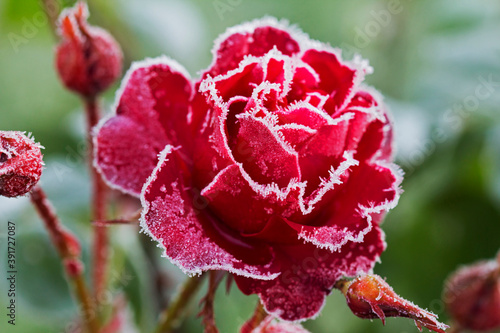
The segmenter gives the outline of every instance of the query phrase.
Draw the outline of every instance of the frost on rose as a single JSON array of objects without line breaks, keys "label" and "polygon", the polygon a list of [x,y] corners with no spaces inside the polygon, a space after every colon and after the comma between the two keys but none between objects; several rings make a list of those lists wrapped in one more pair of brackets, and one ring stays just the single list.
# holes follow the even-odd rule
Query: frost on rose
[{"label": "frost on rose", "polygon": [[165,57],[135,63],[124,79],[116,103],[116,114],[101,123],[95,135],[96,153],[95,164],[111,186],[141,198],[143,206],[142,226],[164,249],[166,256],[188,274],[197,274],[207,270],[225,270],[233,274],[238,287],[246,294],[258,294],[268,312],[281,319],[292,321],[315,317],[338,278],[370,272],[385,248],[384,235],[379,226],[385,212],[397,205],[400,192],[401,172],[392,162],[392,124],[380,95],[373,89],[363,84],[364,77],[372,71],[367,62],[357,57],[350,61],[343,60],[338,50],[310,39],[300,31],[270,18],[231,28],[215,42],[213,64],[193,81],[181,65]]},{"label": "frost on rose", "polygon": [[33,140],[30,136],[26,136],[23,132],[9,131],[0,131],[0,196],[15,197],[23,195],[27,193],[37,184],[40,179],[44,164],[42,159],[41,146]]}]

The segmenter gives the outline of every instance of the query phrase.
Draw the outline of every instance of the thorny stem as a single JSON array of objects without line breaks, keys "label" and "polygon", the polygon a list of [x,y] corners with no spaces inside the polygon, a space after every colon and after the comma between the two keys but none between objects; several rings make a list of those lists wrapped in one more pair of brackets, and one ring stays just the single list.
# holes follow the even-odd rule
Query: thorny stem
[{"label": "thorny stem", "polygon": [[[70,250],[70,246],[63,232],[63,228],[60,221],[53,208],[42,189],[37,185],[30,193],[31,200],[43,221],[52,241],[57,251],[63,262],[78,259]],[[83,274],[83,270],[75,274],[67,274],[69,281],[72,286],[77,299],[80,304],[83,314],[83,319],[88,332],[92,333],[98,331],[98,324],[93,307],[92,300],[84,280]]]},{"label": "thorny stem", "polygon": [[186,307],[191,299],[193,297],[200,286],[203,279],[206,274],[190,278],[187,279],[169,306],[161,313],[158,324],[155,330],[155,333],[169,333],[178,325]]},{"label": "thorny stem", "polygon": [[[93,184],[92,211],[92,221],[102,221],[106,220],[106,212],[107,190],[106,185],[97,171],[92,162],[92,156],[94,150],[92,136],[92,131],[99,121],[100,113],[99,106],[96,97],[84,98],[87,120],[88,144],[90,153],[90,161],[89,161],[91,176]],[[93,277],[94,297],[99,300],[106,288],[106,278],[109,253],[108,243],[109,243],[108,231],[105,225],[93,224],[94,233],[93,252]]]},{"label": "thorny stem", "polygon": [[48,19],[50,25],[51,31],[56,38],[58,38],[57,29],[57,22],[60,10],[60,5],[59,1],[55,0],[41,0],[43,9]]}]

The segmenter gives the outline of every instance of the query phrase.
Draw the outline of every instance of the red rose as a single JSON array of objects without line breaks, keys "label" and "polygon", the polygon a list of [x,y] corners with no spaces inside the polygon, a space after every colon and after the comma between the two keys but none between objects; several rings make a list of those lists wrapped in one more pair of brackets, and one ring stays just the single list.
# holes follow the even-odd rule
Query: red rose
[{"label": "red rose", "polygon": [[246,294],[258,293],[268,312],[284,320],[299,320],[317,315],[338,278],[369,272],[386,246],[379,224],[385,212],[396,205],[400,192],[401,172],[392,162],[392,126],[379,94],[361,83],[371,68],[361,59],[342,61],[339,50],[309,39],[306,35],[273,19],[265,19],[230,29],[217,40],[213,53],[215,62],[194,83],[183,68],[172,60],[161,58],[134,64],[124,80],[114,116],[102,123],[96,135],[96,164],[110,185],[141,198],[143,206],[142,227],[164,247],[166,256],[186,273],[198,274],[206,270],[225,270],[233,273],[238,286]]}]

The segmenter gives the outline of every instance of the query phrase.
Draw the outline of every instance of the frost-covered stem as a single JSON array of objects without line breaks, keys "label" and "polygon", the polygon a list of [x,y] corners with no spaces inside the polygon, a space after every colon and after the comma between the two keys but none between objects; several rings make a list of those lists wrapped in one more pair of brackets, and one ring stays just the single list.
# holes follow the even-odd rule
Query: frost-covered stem
[{"label": "frost-covered stem", "polygon": [[[43,221],[45,226],[56,249],[63,262],[67,262],[77,260],[80,262],[78,257],[71,253],[67,238],[65,237],[61,223],[53,207],[47,198],[43,190],[39,186],[35,186],[30,194],[31,200]],[[80,304],[81,309],[83,313],[83,319],[88,332],[97,332],[99,327],[93,306],[92,299],[84,280],[83,273],[83,269],[71,272],[66,271],[69,281],[72,286],[77,300]]]},{"label": "frost-covered stem", "polygon": [[60,5],[57,0],[42,0],[42,3],[43,9],[48,19],[49,24],[52,32],[56,38],[58,37],[57,30],[57,22],[60,10]]},{"label": "frost-covered stem", "polygon": [[241,330],[241,333],[249,333],[251,332],[261,324],[268,315],[261,303],[259,300],[254,311],[254,313],[250,319],[244,324]]},{"label": "frost-covered stem", "polygon": [[[90,154],[90,171],[93,185],[92,206],[92,221],[103,221],[107,218],[106,214],[107,188],[101,176],[97,171],[92,162],[94,150],[92,136],[92,131],[99,121],[100,115],[100,109],[96,97],[89,97],[84,100],[87,118],[88,142]],[[105,290],[108,260],[109,254],[109,242],[108,231],[105,225],[93,224],[94,233],[93,250],[93,277],[94,297],[98,300]]]},{"label": "frost-covered stem", "polygon": [[185,309],[192,297],[193,297],[200,286],[205,274],[189,278],[186,280],[171,303],[160,315],[159,321],[155,331],[155,333],[168,333],[172,331],[180,322]]}]

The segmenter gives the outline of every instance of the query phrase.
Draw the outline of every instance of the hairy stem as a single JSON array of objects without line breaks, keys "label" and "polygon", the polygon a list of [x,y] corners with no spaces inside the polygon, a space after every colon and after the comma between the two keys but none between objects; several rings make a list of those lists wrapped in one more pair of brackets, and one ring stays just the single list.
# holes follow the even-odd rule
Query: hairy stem
[{"label": "hairy stem", "polygon": [[204,275],[188,278],[182,286],[178,293],[174,299],[171,303],[163,312],[160,316],[158,324],[155,330],[155,333],[168,333],[172,331],[180,322],[185,309],[196,292],[200,286],[202,281],[205,274]]},{"label": "hairy stem", "polygon": [[[92,221],[103,221],[107,219],[106,212],[107,188],[99,173],[93,165],[93,153],[94,149],[92,137],[92,131],[99,121],[100,115],[100,110],[96,97],[92,97],[84,100],[87,118],[88,143],[90,154],[90,159],[89,163],[91,176],[93,184],[92,207]],[[94,233],[93,250],[93,277],[94,297],[99,301],[106,287],[106,280],[109,251],[109,242],[108,231],[105,225],[93,224]]]},{"label": "hairy stem", "polygon": [[[71,246],[68,242],[68,238],[66,237],[61,223],[53,207],[40,187],[36,185],[30,193],[31,200],[43,221],[45,226],[56,249],[63,262],[67,262],[76,261],[81,263],[80,258],[75,255],[71,250]],[[95,313],[91,297],[84,280],[83,273],[83,269],[70,272],[67,269],[67,275],[71,286],[80,305],[83,315],[83,319],[88,332],[92,333],[98,331],[99,327]]]}]

